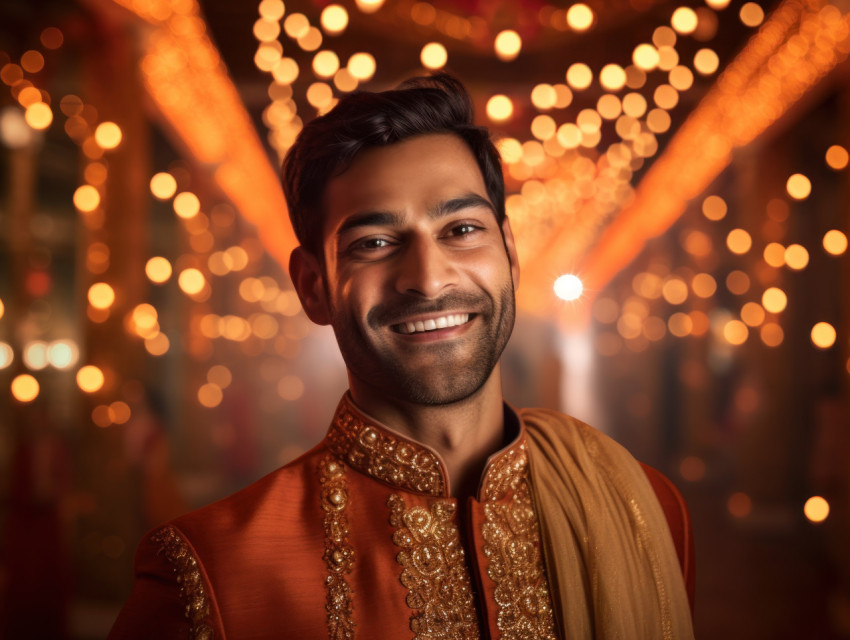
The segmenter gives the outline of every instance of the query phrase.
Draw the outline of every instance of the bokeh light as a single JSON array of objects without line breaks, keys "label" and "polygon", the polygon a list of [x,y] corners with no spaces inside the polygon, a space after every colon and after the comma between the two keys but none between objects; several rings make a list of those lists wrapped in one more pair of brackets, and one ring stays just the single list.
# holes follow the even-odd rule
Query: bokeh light
[{"label": "bokeh light", "polygon": [[806,500],[803,510],[806,518],[813,523],[820,523],[827,519],[831,510],[827,500],[820,496],[812,496]]},{"label": "bokeh light", "polygon": [[835,328],[830,323],[824,322],[817,322],[812,328],[810,334],[811,339],[814,345],[821,349],[827,349],[833,346],[835,343],[837,335]]},{"label": "bokeh light", "polygon": [[557,278],[554,284],[554,291],[558,298],[567,301],[573,301],[579,299],[583,292],[584,287],[580,278],[573,274],[566,274]]},{"label": "bokeh light", "polygon": [[86,184],[79,187],[75,190],[73,197],[73,201],[76,208],[83,213],[89,213],[95,210],[100,204],[101,199],[100,194],[94,186]]},{"label": "bokeh light", "polygon": [[92,307],[103,310],[109,308],[115,302],[115,291],[108,283],[99,282],[90,286],[87,296],[88,300]]},{"label": "bokeh light", "polygon": [[36,399],[40,391],[40,386],[37,380],[31,374],[19,374],[11,381],[11,392],[13,397],[18,401],[22,403],[29,403]]},{"label": "bokeh light", "polygon": [[728,208],[725,201],[719,196],[715,195],[712,195],[705,198],[702,205],[702,211],[705,217],[710,220],[715,221],[721,220],[726,216]]},{"label": "bokeh light", "polygon": [[342,33],[347,27],[349,20],[349,16],[347,10],[343,6],[336,4],[332,4],[325,7],[322,11],[320,18],[320,23],[326,34],[333,35],[337,35]]},{"label": "bokeh light", "polygon": [[811,182],[804,174],[796,173],[789,177],[786,183],[786,189],[789,196],[796,200],[804,200],[811,194]]},{"label": "bokeh light", "polygon": [[696,12],[689,7],[682,6],[676,9],[673,13],[671,19],[671,25],[675,31],[681,34],[686,35],[693,33],[696,29],[698,24],[698,18]]},{"label": "bokeh light", "polygon": [[591,8],[587,5],[583,3],[576,3],[567,10],[566,17],[567,24],[573,31],[580,32],[587,31],[593,25],[595,17]]},{"label": "bokeh light", "polygon": [[172,274],[172,268],[171,263],[164,257],[156,256],[151,258],[146,262],[145,271],[146,275],[150,281],[157,284],[161,284],[169,280]]},{"label": "bokeh light", "polygon": [[173,208],[178,217],[185,219],[189,219],[195,217],[200,211],[200,201],[194,193],[190,192],[181,192],[174,197]]},{"label": "bokeh light", "polygon": [[503,61],[511,61],[517,58],[522,48],[522,39],[516,31],[508,29],[498,33],[494,41],[494,49],[498,58]]},{"label": "bokeh light", "polygon": [[76,375],[76,381],[79,388],[86,393],[94,393],[100,390],[104,386],[105,378],[103,371],[99,367],[92,365],[87,365],[80,368]]},{"label": "bokeh light", "polygon": [[784,291],[776,287],[771,287],[766,289],[762,296],[762,304],[765,309],[772,313],[778,313],[783,311],[787,305],[787,296]]},{"label": "bokeh light", "polygon": [[822,244],[826,252],[832,255],[841,255],[847,250],[848,244],[848,237],[840,230],[833,229],[828,231],[827,231],[823,238]]},{"label": "bokeh light", "polygon": [[170,173],[164,172],[160,172],[151,177],[150,184],[150,188],[152,195],[158,199],[163,200],[169,199],[176,193],[177,185],[176,179]]},{"label": "bokeh light", "polygon": [[96,142],[102,149],[109,150],[117,148],[121,143],[123,136],[121,129],[115,122],[106,121],[99,124],[95,130],[94,137]]},{"label": "bokeh light", "polygon": [[566,81],[574,90],[582,90],[588,88],[592,82],[593,76],[592,72],[589,66],[583,63],[572,63],[566,73]]},{"label": "bokeh light", "polygon": [[201,292],[206,284],[206,280],[201,272],[195,268],[188,268],[181,271],[178,277],[178,285],[183,292],[189,295],[195,295]]},{"label": "bokeh light", "polygon": [[496,122],[504,121],[510,118],[513,113],[513,103],[506,95],[498,94],[491,97],[486,104],[486,112],[489,118]]},{"label": "bokeh light", "polygon": [[[420,61],[425,68],[434,70],[443,68],[446,64],[448,59],[448,54],[445,46],[437,42],[430,42],[423,47],[420,54]],[[553,101],[554,104],[554,96]]]},{"label": "bokeh light", "polygon": [[795,243],[788,246],[785,250],[784,259],[787,266],[793,270],[802,270],[808,265],[809,259],[809,253],[803,246]]},{"label": "bokeh light", "polygon": [[742,255],[748,252],[752,246],[752,239],[749,233],[745,229],[737,228],[730,231],[727,236],[726,241],[727,246],[731,252],[738,255]]}]

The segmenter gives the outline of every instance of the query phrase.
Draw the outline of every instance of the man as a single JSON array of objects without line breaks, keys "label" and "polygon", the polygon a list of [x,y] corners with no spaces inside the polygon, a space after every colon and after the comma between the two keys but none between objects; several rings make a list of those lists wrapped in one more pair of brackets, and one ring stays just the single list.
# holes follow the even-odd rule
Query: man
[{"label": "man", "polygon": [[313,322],[332,326],[348,369],[350,389],[339,405],[325,440],[307,454],[235,495],[177,519],[144,538],[136,555],[136,586],[110,637],[184,637],[208,638],[691,638],[692,631],[686,584],[692,584],[692,553],[687,512],[677,491],[656,471],[641,466],[614,442],[589,427],[553,411],[511,409],[502,400],[498,360],[514,324],[514,291],[519,275],[514,239],[504,209],[504,187],[498,155],[485,129],[473,126],[471,103],[461,84],[447,75],[412,80],[393,92],[355,94],[342,99],[334,110],[306,126],[287,157],[283,176],[291,219],[301,244],[292,254],[289,272],[306,312]]}]

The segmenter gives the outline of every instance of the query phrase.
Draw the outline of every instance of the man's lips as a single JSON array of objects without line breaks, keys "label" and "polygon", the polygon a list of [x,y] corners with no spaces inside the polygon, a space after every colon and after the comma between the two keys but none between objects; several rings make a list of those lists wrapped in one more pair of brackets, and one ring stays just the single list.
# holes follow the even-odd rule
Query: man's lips
[{"label": "man's lips", "polygon": [[425,319],[408,321],[392,325],[391,328],[395,332],[407,335],[408,334],[421,333],[460,326],[470,321],[471,313],[450,313]]}]

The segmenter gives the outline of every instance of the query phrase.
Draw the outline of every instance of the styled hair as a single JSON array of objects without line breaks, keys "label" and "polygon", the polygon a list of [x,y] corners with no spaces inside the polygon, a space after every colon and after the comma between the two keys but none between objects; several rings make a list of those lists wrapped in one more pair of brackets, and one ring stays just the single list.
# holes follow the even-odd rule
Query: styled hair
[{"label": "styled hair", "polygon": [[495,209],[497,221],[501,226],[505,216],[504,183],[499,154],[486,128],[474,124],[474,112],[470,96],[459,80],[445,73],[411,78],[392,90],[381,92],[357,91],[343,97],[331,111],[307,123],[286,155],[282,173],[283,186],[291,221],[300,245],[322,259],[323,197],[327,183],[347,170],[359,153],[371,148],[387,146],[418,135],[447,133],[457,135],[467,144],[476,160],[483,177],[488,196]]}]

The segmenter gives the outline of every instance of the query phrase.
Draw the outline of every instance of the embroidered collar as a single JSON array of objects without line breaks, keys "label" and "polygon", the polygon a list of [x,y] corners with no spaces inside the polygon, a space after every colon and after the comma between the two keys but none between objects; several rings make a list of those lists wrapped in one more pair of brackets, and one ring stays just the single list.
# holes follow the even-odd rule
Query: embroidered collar
[{"label": "embroidered collar", "polygon": [[[336,455],[356,470],[394,487],[437,497],[448,497],[448,477],[443,461],[437,452],[425,445],[400,434],[370,417],[357,408],[346,392],[339,404],[326,437],[326,444]],[[505,419],[506,433],[515,436],[508,445],[488,458],[479,488],[479,499],[484,500],[498,500],[505,496],[527,473],[527,450],[524,427],[514,411],[505,403]]]}]

